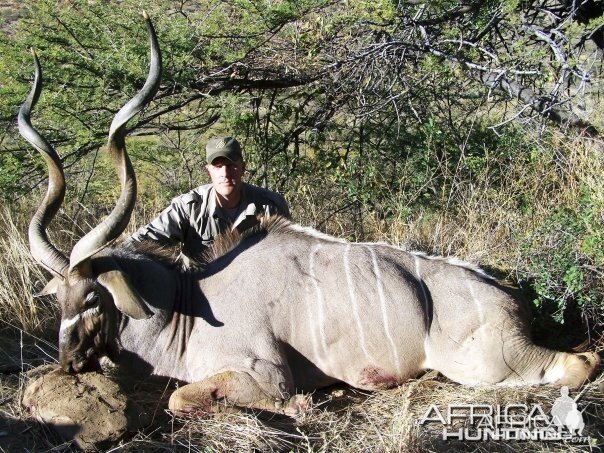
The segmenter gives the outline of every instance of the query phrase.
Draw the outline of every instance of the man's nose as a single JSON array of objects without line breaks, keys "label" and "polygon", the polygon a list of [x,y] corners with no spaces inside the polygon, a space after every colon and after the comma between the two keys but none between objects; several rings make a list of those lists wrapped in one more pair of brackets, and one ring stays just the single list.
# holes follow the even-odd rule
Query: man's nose
[{"label": "man's nose", "polygon": [[231,177],[236,174],[236,166],[226,165],[223,167],[225,177],[226,176]]}]

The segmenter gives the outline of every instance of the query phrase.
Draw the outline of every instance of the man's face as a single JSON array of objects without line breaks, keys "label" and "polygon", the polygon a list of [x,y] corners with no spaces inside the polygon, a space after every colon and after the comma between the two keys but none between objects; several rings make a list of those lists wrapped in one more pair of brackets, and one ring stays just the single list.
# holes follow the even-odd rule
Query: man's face
[{"label": "man's face", "polygon": [[211,164],[207,164],[206,167],[210,176],[213,186],[217,193],[223,197],[228,198],[240,192],[242,178],[245,168],[245,164],[240,161],[233,162],[223,157],[218,157]]}]

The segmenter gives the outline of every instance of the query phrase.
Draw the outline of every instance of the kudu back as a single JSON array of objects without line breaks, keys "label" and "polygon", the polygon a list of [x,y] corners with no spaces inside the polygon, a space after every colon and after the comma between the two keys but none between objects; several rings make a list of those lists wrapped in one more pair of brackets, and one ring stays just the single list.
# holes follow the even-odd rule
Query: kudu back
[{"label": "kudu back", "polygon": [[435,369],[456,382],[469,385],[492,384],[517,385],[552,384],[579,387],[597,371],[600,360],[596,353],[564,353],[533,345],[521,304],[480,269],[461,262],[406,252],[390,245],[371,243],[350,243],[292,223],[280,217],[264,218],[258,226],[241,234],[234,231],[217,240],[200,268],[184,270],[146,248],[137,249],[130,245],[107,247],[122,233],[129,220],[136,198],[136,179],[125,148],[125,124],[152,99],[160,84],[161,58],[153,27],[147,16],[151,53],[150,73],[142,90],[118,112],[110,128],[107,150],[112,156],[120,178],[121,194],[113,212],[75,245],[68,259],[50,243],[45,231],[63,201],[65,182],[60,157],[30,124],[30,112],[40,95],[41,71],[35,55],[36,75],[33,88],[19,115],[19,131],[41,154],[48,165],[49,183],[47,194],[32,219],[29,230],[32,256],[54,276],[48,288],[55,288],[62,313],[59,341],[61,366],[68,372],[83,372],[103,356],[128,367],[188,382],[172,394],[169,405],[174,412],[215,411],[230,407],[253,407],[292,415],[305,407],[306,400],[298,394],[338,382],[369,390],[393,387],[429,369]]}]

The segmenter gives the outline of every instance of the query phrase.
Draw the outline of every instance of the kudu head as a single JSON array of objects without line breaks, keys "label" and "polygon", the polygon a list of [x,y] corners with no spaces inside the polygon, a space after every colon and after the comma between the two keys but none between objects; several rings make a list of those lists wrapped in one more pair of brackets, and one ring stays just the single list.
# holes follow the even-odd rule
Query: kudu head
[{"label": "kudu head", "polygon": [[128,277],[109,256],[101,261],[105,264],[93,266],[93,257],[110,244],[123,232],[129,221],[136,200],[136,181],[133,169],[125,148],[126,123],[149,103],[159,88],[162,67],[160,51],[153,25],[144,12],[151,50],[150,70],[146,82],[140,91],[118,111],[111,124],[108,139],[107,149],[117,170],[121,186],[121,195],[109,216],[79,240],[73,248],[68,260],[49,240],[46,230],[62,204],[65,193],[65,179],[61,160],[56,152],[50,145],[31,125],[30,114],[38,100],[41,89],[41,68],[37,57],[33,51],[35,74],[32,90],[20,109],[18,117],[19,132],[30,144],[38,150],[46,162],[49,176],[47,192],[30,223],[28,232],[31,252],[35,260],[55,276],[42,292],[49,293],[56,292],[61,309],[62,317],[59,339],[59,351],[61,367],[66,371],[78,372],[98,362],[98,358],[107,355],[111,358],[116,352],[116,308],[128,316],[138,319],[150,317],[151,313],[129,281]]}]

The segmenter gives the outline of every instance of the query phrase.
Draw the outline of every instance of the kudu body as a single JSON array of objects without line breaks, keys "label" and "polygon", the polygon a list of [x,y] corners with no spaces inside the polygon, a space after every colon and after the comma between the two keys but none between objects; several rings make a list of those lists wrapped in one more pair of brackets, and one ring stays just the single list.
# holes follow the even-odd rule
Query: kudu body
[{"label": "kudu body", "polygon": [[111,215],[76,244],[68,261],[48,240],[45,230],[62,203],[65,185],[60,158],[30,125],[29,114],[39,95],[40,83],[38,60],[34,87],[19,116],[20,132],[43,154],[49,168],[49,192],[31,221],[29,233],[33,257],[55,276],[53,280],[61,307],[60,362],[66,371],[80,372],[101,356],[149,373],[173,377],[189,383],[173,393],[169,404],[173,411],[218,410],[221,402],[287,413],[296,413],[305,403],[296,392],[309,391],[340,381],[366,390],[392,387],[431,368],[462,384],[549,384],[579,386],[594,373],[600,360],[596,354],[558,352],[535,346],[530,340],[522,305],[481,270],[460,262],[410,253],[385,244],[346,242],[291,223],[281,218],[263,219],[260,225],[238,237],[238,233],[227,234],[213,245],[214,256],[196,270],[182,270],[156,255],[127,246],[105,247],[123,232],[134,206],[136,182],[125,148],[125,123],[149,102],[159,86],[161,59],[153,28],[147,17],[152,53],[150,74],[143,89],[116,116],[110,130],[108,147],[119,173],[123,193]]}]

